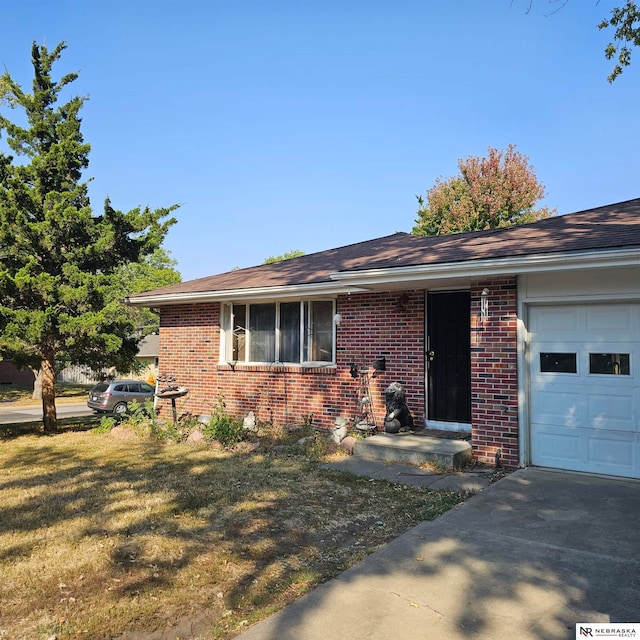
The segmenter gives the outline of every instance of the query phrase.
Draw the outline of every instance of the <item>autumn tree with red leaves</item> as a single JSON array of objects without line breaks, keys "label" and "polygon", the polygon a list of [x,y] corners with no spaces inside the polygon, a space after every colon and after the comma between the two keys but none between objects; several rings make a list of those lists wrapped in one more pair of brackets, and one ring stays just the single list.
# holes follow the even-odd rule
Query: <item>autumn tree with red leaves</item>
[{"label": "autumn tree with red leaves", "polygon": [[448,178],[438,178],[434,186],[426,192],[426,199],[417,195],[419,206],[416,223],[412,231],[414,235],[439,235],[511,226],[531,222],[552,216],[556,211],[545,207],[535,208],[536,203],[545,196],[545,189],[536,176],[527,156],[516,151],[514,145],[510,145],[505,151],[489,147],[487,157],[469,157],[458,161],[459,175]]}]

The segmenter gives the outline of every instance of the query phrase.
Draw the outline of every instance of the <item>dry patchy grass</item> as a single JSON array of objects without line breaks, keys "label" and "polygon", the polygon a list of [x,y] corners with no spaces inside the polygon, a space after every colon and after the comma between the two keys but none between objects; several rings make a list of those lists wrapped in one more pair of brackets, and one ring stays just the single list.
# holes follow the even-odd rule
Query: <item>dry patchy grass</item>
[{"label": "dry patchy grass", "polygon": [[[190,446],[139,440],[125,442],[105,433],[71,431],[49,436],[31,434],[0,438],[0,487],[2,502],[0,537],[0,637],[13,640],[65,639],[141,639],[156,629],[169,629],[180,620],[189,621],[189,633],[208,640],[232,637],[245,626],[272,613],[321,582],[329,579],[421,520],[434,518],[461,500],[460,496],[318,470],[319,457],[294,448],[269,448],[243,455],[206,446]],[[191,637],[177,625],[174,637]]]}]

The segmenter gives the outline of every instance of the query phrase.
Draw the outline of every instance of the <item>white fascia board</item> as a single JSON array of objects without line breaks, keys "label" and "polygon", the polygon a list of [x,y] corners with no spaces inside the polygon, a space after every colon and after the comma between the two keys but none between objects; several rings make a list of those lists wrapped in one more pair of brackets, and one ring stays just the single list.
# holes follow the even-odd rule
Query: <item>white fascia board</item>
[{"label": "white fascia board", "polygon": [[333,297],[342,293],[354,293],[362,290],[349,285],[332,282],[321,283],[239,289],[169,294],[161,294],[146,296],[139,298],[127,298],[126,302],[132,306],[155,307],[178,304],[187,304],[207,302],[222,302],[243,301],[250,302],[268,300],[298,299],[302,297],[306,298],[328,296]]},{"label": "white fascia board", "polygon": [[418,281],[428,282],[446,277],[475,278],[543,272],[572,270],[588,268],[602,268],[640,265],[640,247],[631,249],[596,251],[567,254],[563,253],[535,255],[460,262],[340,272],[329,274],[332,279],[343,284],[362,287],[368,287],[399,283],[406,281],[414,283]]},{"label": "white fascia board", "polygon": [[339,294],[365,292],[388,285],[397,285],[407,282],[414,286],[420,282],[426,283],[445,278],[475,279],[485,277],[594,268],[601,268],[640,265],[640,248],[593,251],[567,254],[563,253],[535,255],[460,262],[337,272],[330,274],[332,282],[226,290],[154,295],[140,298],[126,298],[127,303],[135,306],[156,307],[177,304],[188,304],[206,302],[258,301],[277,300],[307,297],[335,296]]}]

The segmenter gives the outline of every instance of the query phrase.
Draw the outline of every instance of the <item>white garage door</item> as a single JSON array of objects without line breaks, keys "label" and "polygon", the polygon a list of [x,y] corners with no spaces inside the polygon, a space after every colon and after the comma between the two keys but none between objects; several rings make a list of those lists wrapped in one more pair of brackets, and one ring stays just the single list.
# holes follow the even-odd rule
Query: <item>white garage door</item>
[{"label": "white garage door", "polygon": [[530,424],[531,461],[533,465],[636,478],[640,478],[640,306],[635,304],[592,305],[531,307],[529,312]]}]

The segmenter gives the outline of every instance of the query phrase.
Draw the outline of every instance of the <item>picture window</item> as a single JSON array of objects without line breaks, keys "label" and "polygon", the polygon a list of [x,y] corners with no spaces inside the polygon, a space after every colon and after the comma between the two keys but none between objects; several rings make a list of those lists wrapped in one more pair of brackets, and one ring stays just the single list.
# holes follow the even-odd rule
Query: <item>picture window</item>
[{"label": "picture window", "polygon": [[333,300],[301,300],[295,301],[247,304],[229,304],[224,306],[222,319],[223,337],[223,361],[255,363],[334,363],[335,326],[333,320],[335,313],[335,304]]}]

